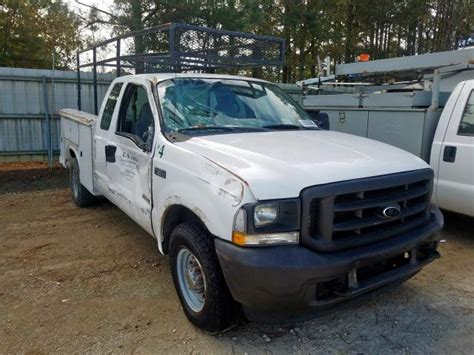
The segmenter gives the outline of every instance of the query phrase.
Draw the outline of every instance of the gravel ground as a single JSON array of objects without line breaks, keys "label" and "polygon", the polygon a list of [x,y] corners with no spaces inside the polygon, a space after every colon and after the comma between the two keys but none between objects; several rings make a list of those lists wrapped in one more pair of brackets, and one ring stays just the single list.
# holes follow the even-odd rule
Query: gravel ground
[{"label": "gravel ground", "polygon": [[237,327],[221,334],[211,335],[192,327],[182,312],[171,280],[167,258],[160,255],[155,241],[119,210],[106,201],[87,209],[77,209],[71,201],[66,174],[57,168],[52,172],[13,167],[0,169],[0,353],[24,353],[31,354],[54,353],[203,353],[273,353],[278,354],[339,353],[474,353],[474,219],[447,213],[441,248],[442,257],[405,284],[365,298],[362,302],[307,322],[283,325],[267,325],[244,322]]}]

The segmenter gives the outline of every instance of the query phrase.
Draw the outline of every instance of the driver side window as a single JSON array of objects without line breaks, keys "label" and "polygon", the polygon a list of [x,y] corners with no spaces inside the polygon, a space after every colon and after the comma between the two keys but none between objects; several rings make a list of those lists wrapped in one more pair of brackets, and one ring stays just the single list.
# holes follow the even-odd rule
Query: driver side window
[{"label": "driver side window", "polygon": [[154,130],[154,121],[146,89],[144,87],[134,84],[128,84],[125,91],[119,113],[117,132],[122,134],[132,139],[138,145],[147,144],[151,144]]},{"label": "driver side window", "polygon": [[474,136],[474,94],[473,96],[474,91],[472,91],[468,99],[461,121],[458,132],[458,135],[461,135]]}]

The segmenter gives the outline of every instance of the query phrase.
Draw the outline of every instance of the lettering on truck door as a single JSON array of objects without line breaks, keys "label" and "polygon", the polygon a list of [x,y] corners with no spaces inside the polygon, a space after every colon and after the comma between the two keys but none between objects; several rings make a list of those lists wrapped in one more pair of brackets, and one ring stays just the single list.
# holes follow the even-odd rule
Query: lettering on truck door
[{"label": "lettering on truck door", "polygon": [[116,172],[109,178],[113,181],[109,188],[114,196],[114,201],[132,218],[148,232],[152,234],[151,221],[151,210],[152,206],[151,191],[151,172],[155,124],[151,106],[154,105],[154,101],[146,88],[145,84],[127,83],[123,95],[118,115],[115,137],[115,148]]}]

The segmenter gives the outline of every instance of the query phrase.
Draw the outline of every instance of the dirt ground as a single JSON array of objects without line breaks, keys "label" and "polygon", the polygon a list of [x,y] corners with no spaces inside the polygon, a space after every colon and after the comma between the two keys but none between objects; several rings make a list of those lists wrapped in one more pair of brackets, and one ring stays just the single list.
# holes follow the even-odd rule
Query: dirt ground
[{"label": "dirt ground", "polygon": [[67,185],[67,174],[59,168],[50,173],[46,170],[20,166],[0,167],[0,353],[42,354],[47,353],[179,353],[183,354],[234,353],[240,354],[267,353],[283,354],[332,353],[415,353],[474,353],[474,219],[447,213],[441,248],[442,258],[429,266],[414,278],[401,286],[369,297],[357,304],[307,322],[285,325],[271,325],[244,323],[222,334],[210,335],[195,328],[185,318],[172,285],[167,258],[159,255],[155,241],[119,210],[109,203],[103,202],[91,208],[79,209],[72,203]]}]

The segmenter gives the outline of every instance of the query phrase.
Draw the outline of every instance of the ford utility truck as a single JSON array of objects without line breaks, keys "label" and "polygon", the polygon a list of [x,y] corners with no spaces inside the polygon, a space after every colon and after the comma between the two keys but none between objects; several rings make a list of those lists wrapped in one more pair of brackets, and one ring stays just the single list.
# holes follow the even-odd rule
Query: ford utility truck
[{"label": "ford utility truck", "polygon": [[69,169],[73,200],[80,207],[92,204],[97,196],[105,196],[157,240],[159,251],[169,256],[172,277],[185,314],[193,324],[210,331],[222,330],[233,324],[242,308],[249,319],[265,321],[280,321],[305,318],[361,294],[409,279],[437,257],[438,233],[444,223],[439,209],[430,203],[434,172],[423,160],[407,152],[389,145],[357,136],[320,129],[298,105],[275,85],[262,80],[233,76],[205,74],[143,74],[120,77],[112,82],[97,116],[72,109],[61,110],[61,164]]}]

